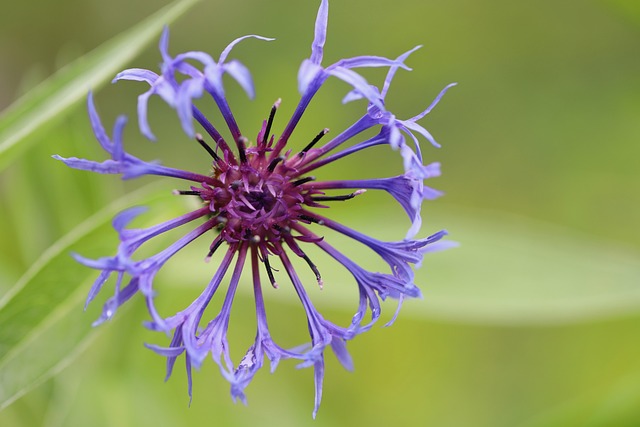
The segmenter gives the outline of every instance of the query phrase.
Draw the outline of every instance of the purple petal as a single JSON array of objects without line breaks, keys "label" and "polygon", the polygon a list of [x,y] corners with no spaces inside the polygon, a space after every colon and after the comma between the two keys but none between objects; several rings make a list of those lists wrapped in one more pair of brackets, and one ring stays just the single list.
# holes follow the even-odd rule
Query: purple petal
[{"label": "purple petal", "polygon": [[227,57],[235,45],[244,40],[250,38],[254,38],[265,41],[272,41],[276,39],[272,38],[269,38],[261,36],[255,35],[248,35],[237,38],[233,41],[224,49],[219,58],[218,64],[225,64]]},{"label": "purple petal", "polygon": [[138,278],[133,278],[125,288],[119,291],[118,291],[121,281],[123,275],[119,274],[118,281],[116,285],[116,294],[105,302],[101,316],[97,320],[92,323],[92,326],[97,326],[110,319],[114,316],[118,308],[138,292]]},{"label": "purple petal", "polygon": [[315,396],[314,409],[312,415],[313,419],[315,419],[321,403],[322,398],[322,394],[324,373],[324,360],[322,357],[320,360],[314,363],[314,374],[315,392]]},{"label": "purple petal", "polygon": [[324,217],[316,216],[324,222],[324,225],[330,228],[356,240],[367,246],[375,252],[387,262],[391,269],[394,275],[402,280],[409,281],[413,280],[414,274],[409,264],[419,264],[422,259],[422,255],[419,249],[442,238],[446,233],[446,231],[442,231],[431,236],[425,239],[395,242],[384,242],[373,238],[349,228],[341,224]]},{"label": "purple petal", "polygon": [[[385,98],[392,80],[400,66],[396,65],[391,67],[390,68],[386,77],[381,94],[382,98]],[[409,56],[411,54],[423,46],[419,45],[399,56],[395,61],[399,64],[403,64],[404,62]]]},{"label": "purple petal", "polygon": [[[412,297],[419,297],[421,294],[420,290],[410,281],[387,274],[377,273],[373,273],[365,270],[326,242],[322,241],[316,244],[346,268],[352,275],[362,289],[368,290],[375,290],[383,300],[388,297],[395,298],[399,298],[400,295],[406,295]],[[380,312],[374,312],[372,307],[372,316],[378,317]]]},{"label": "purple petal", "polygon": [[185,364],[187,376],[188,390],[188,395],[190,399],[190,403],[191,403],[192,397],[192,389],[193,385],[192,374],[192,366],[191,359],[188,355],[185,359]]},{"label": "purple petal", "polygon": [[383,110],[384,110],[384,105],[381,100],[377,89],[372,89],[371,85],[361,76],[355,72],[349,69],[341,67],[337,67],[335,68],[327,69],[326,72],[331,75],[340,79],[351,85],[374,105]]},{"label": "purple petal", "polygon": [[188,213],[173,219],[148,228],[140,229],[123,229],[128,224],[124,221],[130,221],[134,216],[143,211],[144,208],[132,208],[119,215],[125,215],[122,219],[118,218],[114,221],[114,226],[118,232],[122,243],[130,252],[135,251],[143,243],[152,238],[181,226],[204,216],[210,213],[208,206],[202,208]]},{"label": "purple petal", "polygon": [[111,81],[114,83],[120,80],[142,81],[147,83],[151,86],[159,77],[159,75],[149,70],[137,68],[131,68],[123,71],[117,74],[115,78]]},{"label": "purple petal", "polygon": [[335,68],[345,68],[349,69],[353,68],[372,67],[381,67],[402,68],[408,70],[412,70],[401,61],[405,59],[402,56],[395,60],[383,57],[367,55],[368,56],[361,56],[350,58],[340,60],[327,68],[327,70]]},{"label": "purple petal", "polygon": [[432,109],[438,104],[441,99],[450,88],[457,85],[457,83],[451,83],[444,88],[432,102],[426,110],[412,118],[409,120],[414,122],[418,120],[419,120],[428,114],[429,114]]},{"label": "purple petal", "polygon": [[193,124],[193,108],[192,100],[195,98],[199,98],[202,96],[204,83],[204,79],[200,78],[196,78],[185,81],[179,88],[176,99],[176,107],[181,124],[185,133],[192,139],[195,135]]},{"label": "purple petal", "polygon": [[104,284],[108,279],[113,272],[109,270],[103,270],[95,281],[90,290],[87,297],[85,303],[84,308],[85,312],[89,304],[97,295],[102,288]]},{"label": "purple petal", "polygon": [[369,189],[384,190],[394,197],[402,206],[411,220],[415,219],[423,199],[432,196],[439,195],[439,193],[427,187],[426,192],[421,178],[414,178],[410,172],[406,174],[394,177],[364,180],[349,180],[318,182],[313,184],[313,188],[318,189],[338,189],[342,188],[347,189]]},{"label": "purple petal", "polygon": [[305,95],[309,90],[312,92],[318,89],[322,83],[310,87],[311,83],[320,75],[324,73],[323,68],[317,64],[313,63],[311,60],[306,59],[302,63],[299,69],[298,76],[298,90],[300,94]]},{"label": "purple petal", "polygon": [[402,122],[407,128],[417,132],[421,134],[423,136],[434,146],[440,149],[441,145],[437,143],[433,137],[425,128],[418,124],[414,122],[410,121],[402,121]]},{"label": "purple petal", "polygon": [[421,160],[411,148],[408,145],[404,144],[400,146],[400,153],[403,159],[403,163],[405,172],[410,173],[416,177],[421,177],[422,171],[424,167]]},{"label": "purple petal", "polygon": [[395,121],[395,117],[392,115],[391,124],[389,127],[389,142],[390,146],[394,149],[398,149],[402,145],[404,144],[404,138],[399,129],[395,125],[392,121]]},{"label": "purple petal", "polygon": [[340,338],[334,337],[332,340],[331,345],[332,349],[339,361],[345,369],[349,371],[353,371],[354,367],[352,358],[348,352],[346,346],[345,340]]},{"label": "purple petal", "polygon": [[153,344],[144,343],[144,346],[149,349],[162,356],[167,357],[176,357],[184,353],[184,347],[171,347],[167,348],[158,346]]},{"label": "purple petal", "polygon": [[159,49],[164,62],[166,63],[172,60],[168,52],[169,42],[169,28],[165,25],[162,32],[159,44]]},{"label": "purple petal", "polygon": [[[180,347],[184,349],[182,337],[182,333],[180,328],[176,328],[174,332],[172,339],[169,346],[171,348],[176,348]],[[173,357],[167,357],[166,365],[166,369],[165,382],[169,379],[173,371],[174,366],[177,358],[177,356]],[[188,355],[184,357],[187,359]]]},{"label": "purple petal", "polygon": [[91,268],[106,271],[124,271],[127,266],[122,263],[117,257],[103,257],[96,259],[90,259],[83,256],[75,253],[71,253],[71,256],[79,263]]},{"label": "purple petal", "polygon": [[134,218],[140,215],[148,210],[148,208],[140,206],[136,206],[125,210],[116,215],[112,221],[113,228],[121,235],[123,230]]},{"label": "purple petal", "polygon": [[90,120],[92,128],[97,140],[105,151],[111,154],[111,142],[102,124],[99,116],[96,110],[93,98],[93,93],[89,91],[87,99],[87,106]]},{"label": "purple petal", "polygon": [[65,158],[58,155],[53,155],[52,157],[63,162],[68,166],[75,169],[84,170],[104,174],[118,174],[122,173],[122,165],[118,162],[111,160],[107,160],[103,162],[96,162],[83,159],[79,159],[74,157],[69,158]]},{"label": "purple petal", "polygon": [[255,91],[253,81],[250,73],[248,69],[244,65],[237,61],[233,60],[228,63],[223,65],[224,71],[233,77],[243,89],[249,98],[252,99],[255,97]]},{"label": "purple petal", "polygon": [[387,327],[391,327],[395,322],[399,314],[403,304],[404,298],[402,294],[398,299],[397,307],[392,318],[383,326]]},{"label": "purple petal", "polygon": [[312,43],[312,51],[310,59],[313,64],[321,64],[323,57],[323,50],[326,38],[328,19],[328,6],[329,8],[328,0],[322,0],[321,4],[318,11],[315,24],[315,32],[314,39]]},{"label": "purple petal", "polygon": [[441,176],[441,164],[438,162],[434,162],[432,163],[424,166],[422,169],[421,177],[424,178],[428,178],[437,177]]},{"label": "purple petal", "polygon": [[421,253],[423,254],[436,252],[453,248],[461,246],[458,242],[446,240],[442,240],[429,245],[421,249]]},{"label": "purple petal", "polygon": [[187,59],[195,60],[203,64],[205,67],[210,66],[217,67],[218,64],[211,58],[211,56],[204,52],[198,51],[190,51],[177,55],[173,60],[173,66],[178,66],[179,70],[185,74],[193,77],[194,76],[201,74],[195,67],[191,66],[184,61]]},{"label": "purple petal", "polygon": [[[204,311],[213,296],[217,290],[231,263],[235,253],[235,248],[229,248],[225,256],[208,285],[202,293],[184,310],[167,319],[166,322],[170,327],[175,328],[192,318],[198,317],[198,313]],[[195,333],[195,328],[193,330]]]},{"label": "purple petal", "polygon": [[127,118],[124,116],[119,116],[116,120],[113,131],[113,141],[111,155],[113,160],[118,161],[124,160],[124,155],[123,142],[123,134],[124,128],[127,122]]},{"label": "purple petal", "polygon": [[413,238],[418,234],[420,230],[422,225],[422,221],[421,216],[419,211],[418,210],[412,218],[411,217],[412,222],[411,226],[407,232],[405,236],[405,240],[408,240]]},{"label": "purple petal", "polygon": [[355,90],[349,91],[342,100],[342,104],[346,104],[350,102],[358,100],[363,99],[363,95],[358,91],[354,89]]},{"label": "purple petal", "polygon": [[138,96],[137,112],[138,114],[138,120],[140,131],[145,137],[152,141],[156,140],[155,136],[151,130],[148,122],[147,113],[148,100],[153,93],[152,90],[150,90]]}]

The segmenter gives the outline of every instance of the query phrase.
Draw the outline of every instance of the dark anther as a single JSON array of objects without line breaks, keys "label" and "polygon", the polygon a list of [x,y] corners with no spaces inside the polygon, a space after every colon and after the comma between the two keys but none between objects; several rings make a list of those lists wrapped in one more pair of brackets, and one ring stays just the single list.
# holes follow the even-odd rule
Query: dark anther
[{"label": "dark anther", "polygon": [[243,185],[243,182],[240,180],[236,180],[231,183],[230,187],[235,190],[236,189],[237,189]]},{"label": "dark anther", "polygon": [[287,224],[283,227],[282,227],[277,224],[274,224],[270,227],[272,228],[281,234],[286,234],[291,232],[291,226],[290,228]]},{"label": "dark anther", "polygon": [[314,180],[315,180],[315,177],[311,176],[303,178],[302,178],[293,182],[292,183],[293,186],[298,186]]},{"label": "dark anther", "polygon": [[301,219],[309,222],[314,223],[321,225],[325,224],[324,223],[324,221],[304,214],[302,214],[298,216]]},{"label": "dark anther", "polygon": [[223,239],[218,238],[217,240],[213,242],[207,255],[205,259],[207,261],[209,261],[212,256],[215,252],[221,245],[223,243]]},{"label": "dark anther", "polygon": [[300,157],[304,156],[304,154],[308,151],[325,135],[330,131],[327,127],[320,132],[314,138],[298,155]]},{"label": "dark anther", "polygon": [[278,286],[275,280],[275,278],[273,274],[273,270],[274,270],[271,266],[268,259],[268,255],[265,255],[263,261],[265,265],[266,271],[271,284],[274,288],[277,288]]},{"label": "dark anther", "polygon": [[263,137],[263,142],[262,140],[263,145],[266,145],[270,135],[271,129],[275,115],[276,112],[280,104],[281,100],[279,98],[274,104],[271,109],[271,110],[267,123]]},{"label": "dark anther", "polygon": [[364,190],[359,190],[357,191],[347,195],[333,196],[314,196],[310,198],[314,201],[343,201],[351,199],[364,192],[366,191]]},{"label": "dark anther", "polygon": [[268,169],[269,172],[273,172],[275,169],[278,163],[284,160],[285,158],[282,156],[280,156],[275,159],[271,161],[267,169]]},{"label": "dark anther", "polygon": [[201,195],[200,191],[188,190],[174,190],[173,194],[174,193],[176,195],[190,195],[199,196]]},{"label": "dark anther", "polygon": [[320,283],[321,285],[322,281],[321,276],[319,271],[315,264],[312,262],[306,254],[303,254],[303,258],[307,263],[311,269],[314,273],[319,284]]},{"label": "dark anther", "polygon": [[289,226],[285,226],[283,227],[276,224],[273,224],[272,227],[274,229],[282,234],[285,234],[290,233],[291,229]]},{"label": "dark anther", "polygon": [[246,145],[248,141],[247,137],[241,136],[240,136],[237,141],[238,150],[241,163],[247,163],[246,150]]},{"label": "dark anther", "polygon": [[210,155],[216,162],[220,159],[218,155],[215,152],[204,140],[201,134],[197,133],[199,134],[194,135],[197,141]]}]

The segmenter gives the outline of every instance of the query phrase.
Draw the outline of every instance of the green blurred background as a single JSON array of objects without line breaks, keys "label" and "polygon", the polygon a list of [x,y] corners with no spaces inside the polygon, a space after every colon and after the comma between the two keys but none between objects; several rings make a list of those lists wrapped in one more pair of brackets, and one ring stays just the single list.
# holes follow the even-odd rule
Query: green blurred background
[{"label": "green blurred background", "polygon": [[[425,46],[406,61],[415,71],[398,73],[388,98],[388,107],[403,119],[419,113],[448,82],[460,83],[422,123],[443,146],[442,150],[424,146],[426,160],[443,162],[443,177],[428,183],[447,192],[446,197],[423,206],[424,234],[447,228],[461,247],[427,257],[417,279],[426,299],[408,302],[393,328],[378,327],[349,344],[357,370],[348,374],[329,355],[323,401],[317,421],[312,422],[312,372],[284,361],[273,376],[263,369],[248,390],[249,407],[234,405],[213,361],[195,374],[194,402],[189,406],[182,368],[164,385],[164,360],[143,348],[141,342],[164,342],[140,326],[146,315],[144,304],[137,298],[111,322],[96,330],[87,349],[63,371],[0,412],[1,426],[46,426],[311,425],[540,427],[545,426],[640,426],[640,143],[640,2],[629,0],[504,1],[332,0],[325,63],[364,53],[394,57],[420,43]],[[111,200],[141,185],[66,169],[49,158],[53,154],[103,159],[90,131],[84,107],[78,106],[1,175],[0,293],[4,293],[51,244]],[[309,54],[317,1],[203,0],[171,27],[171,53],[201,49],[215,56],[234,38],[248,33],[276,37],[276,42],[245,41],[232,54],[252,70],[258,97],[250,102],[231,80],[226,88],[241,127],[254,134],[274,99],[284,99],[276,124],[277,133],[297,103],[296,76],[300,61]],[[0,110],[48,75],[149,15],[167,2],[78,0],[10,2],[3,1],[0,24]],[[121,112],[131,117],[124,144],[133,152],[147,159],[160,158],[168,165],[206,170],[200,151],[183,136],[174,113],[157,99],[151,105],[151,125],[160,140],[154,145],[138,135],[135,119],[136,96],[147,88],[140,84],[125,83],[98,89],[95,99],[107,128]],[[402,239],[408,222],[386,196],[367,194],[348,206],[338,206],[334,215],[355,227],[384,239]],[[308,111],[296,134],[305,142],[321,128],[330,127],[335,134],[361,115],[363,104],[338,105],[348,86],[331,81]],[[167,315],[185,306],[207,280],[207,272],[198,270],[202,251],[170,269],[158,285],[158,300]],[[276,338],[302,340],[306,327],[295,299],[284,290],[267,293]],[[401,159],[385,150],[375,150],[328,172],[343,177],[392,175],[401,171]],[[346,323],[356,304],[355,290],[336,291],[311,291],[326,317]],[[247,292],[235,301],[231,334],[247,346],[255,333],[252,298]],[[152,45],[131,66],[156,69],[161,57]],[[90,323],[99,311],[99,302],[78,321]],[[348,251],[365,263],[374,261],[345,242]],[[180,212],[179,200],[166,196],[171,212]],[[381,82],[384,72],[366,72],[371,82]],[[320,266],[332,278],[332,265]],[[387,319],[395,306],[386,304]]]}]

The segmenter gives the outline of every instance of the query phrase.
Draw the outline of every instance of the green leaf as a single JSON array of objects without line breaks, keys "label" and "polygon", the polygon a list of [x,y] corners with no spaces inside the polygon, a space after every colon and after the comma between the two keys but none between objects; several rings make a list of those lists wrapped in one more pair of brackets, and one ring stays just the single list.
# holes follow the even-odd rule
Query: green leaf
[{"label": "green leaf", "polygon": [[87,340],[91,335],[91,324],[100,308],[98,303],[87,314],[83,314],[82,306],[90,285],[98,274],[74,261],[69,254],[73,251],[98,256],[113,253],[117,245],[116,234],[109,224],[114,213],[138,203],[148,205],[155,201],[161,193],[154,189],[147,187],[123,197],[94,215],[48,249],[24,276],[0,299],[0,410],[70,363],[75,355],[87,344]]},{"label": "green leaf", "polygon": [[0,117],[0,170],[4,169],[20,152],[37,139],[32,137],[35,132],[39,131],[49,124],[63,117],[66,111],[85,96],[89,90],[95,89],[110,79],[145,47],[156,39],[163,26],[173,21],[195,4],[199,0],[178,0],[162,9],[125,32],[119,35],[82,57],[62,69],[8,108]]}]

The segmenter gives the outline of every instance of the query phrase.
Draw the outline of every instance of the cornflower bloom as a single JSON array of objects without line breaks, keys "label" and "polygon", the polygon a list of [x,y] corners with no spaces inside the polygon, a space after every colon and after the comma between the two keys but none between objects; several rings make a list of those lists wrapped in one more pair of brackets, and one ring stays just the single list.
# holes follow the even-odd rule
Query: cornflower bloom
[{"label": "cornflower bloom", "polygon": [[[186,135],[196,140],[211,157],[212,173],[199,174],[144,161],[126,152],[121,144],[125,117],[117,118],[111,138],[106,134],[89,93],[88,110],[95,137],[112,159],[101,162],[53,156],[70,167],[106,174],[120,174],[124,180],[152,174],[190,182],[190,188],[175,193],[199,198],[201,207],[167,222],[146,229],[127,229],[127,225],[145,209],[137,207],[123,211],[112,222],[121,239],[116,255],[95,260],[73,255],[80,263],[101,271],[88,295],[87,304],[92,301],[112,274],[116,276],[113,296],[107,300],[97,324],[112,318],[119,306],[138,293],[145,299],[151,319],[146,327],[173,335],[169,347],[146,346],[167,358],[167,379],[171,374],[177,358],[185,354],[189,397],[192,393],[192,367],[199,368],[209,354],[218,365],[223,376],[231,383],[231,396],[246,403],[244,391],[267,357],[273,371],[281,359],[298,359],[301,367],[314,367],[315,386],[314,418],[321,402],[325,349],[329,346],[346,369],[354,367],[345,343],[371,327],[381,315],[381,301],[389,297],[398,300],[398,311],[405,297],[420,297],[412,266],[420,263],[425,253],[446,247],[443,230],[425,238],[413,239],[420,227],[420,207],[423,200],[435,198],[441,194],[423,184],[425,179],[440,175],[439,164],[424,165],[415,131],[437,146],[430,134],[416,122],[430,112],[449,87],[445,88],[425,111],[409,120],[399,120],[385,108],[384,100],[394,75],[400,68],[409,69],[404,62],[414,49],[394,59],[375,56],[360,56],[341,60],[329,66],[322,66],[328,14],[328,0],[321,0],[310,57],[302,62],[297,79],[301,100],[279,137],[272,133],[272,124],[281,100],[276,101],[252,144],[240,130],[225,96],[223,74],[229,74],[253,98],[254,86],[248,69],[237,60],[227,60],[232,48],[245,38],[270,39],[253,35],[235,39],[216,61],[203,52],[188,52],[172,57],[168,49],[168,30],[164,31],[159,44],[163,61],[160,74],[145,69],[127,69],[113,79],[144,81],[151,87],[138,98],[139,129],[149,139],[155,139],[147,120],[147,102],[152,95],[158,95],[176,111]],[[173,255],[204,234],[211,241],[206,261],[217,251],[225,251],[219,266],[206,288],[189,306],[171,317],[162,317],[155,308],[154,276]],[[360,292],[358,307],[349,326],[337,326],[318,313],[293,265],[292,256],[304,260],[322,286],[321,272],[304,250],[307,245],[318,247],[350,272]],[[323,216],[317,210],[333,202],[350,200],[368,190],[384,190],[397,200],[413,223],[404,241],[382,242]],[[364,98],[369,104],[362,118],[317,149],[316,145],[329,131],[324,129],[298,151],[287,147],[294,131],[310,101],[329,77],[339,78],[354,88],[343,101]],[[276,258],[283,267],[306,313],[311,343],[288,350],[273,341],[268,327],[263,290],[265,281],[278,288],[272,264]],[[323,166],[376,145],[388,145],[400,152],[405,168],[403,175],[378,179],[318,181],[309,173]],[[257,322],[255,341],[237,365],[231,360],[227,338],[231,307],[247,260],[251,271]],[[360,242],[389,265],[388,273],[367,271],[322,238],[324,227]],[[191,223],[194,227],[166,249],[138,261],[132,257],[141,245],[158,235]],[[231,144],[193,103],[206,93],[212,97],[230,131]],[[228,274],[232,270],[220,312],[207,323],[202,316]],[[383,67],[389,69],[381,90],[370,85],[354,68]],[[380,128],[376,135],[344,147],[344,143],[371,128]],[[350,189],[351,193],[334,195],[326,191]],[[195,132],[194,119],[206,136]],[[405,135],[411,137],[413,148],[406,143]]]}]

